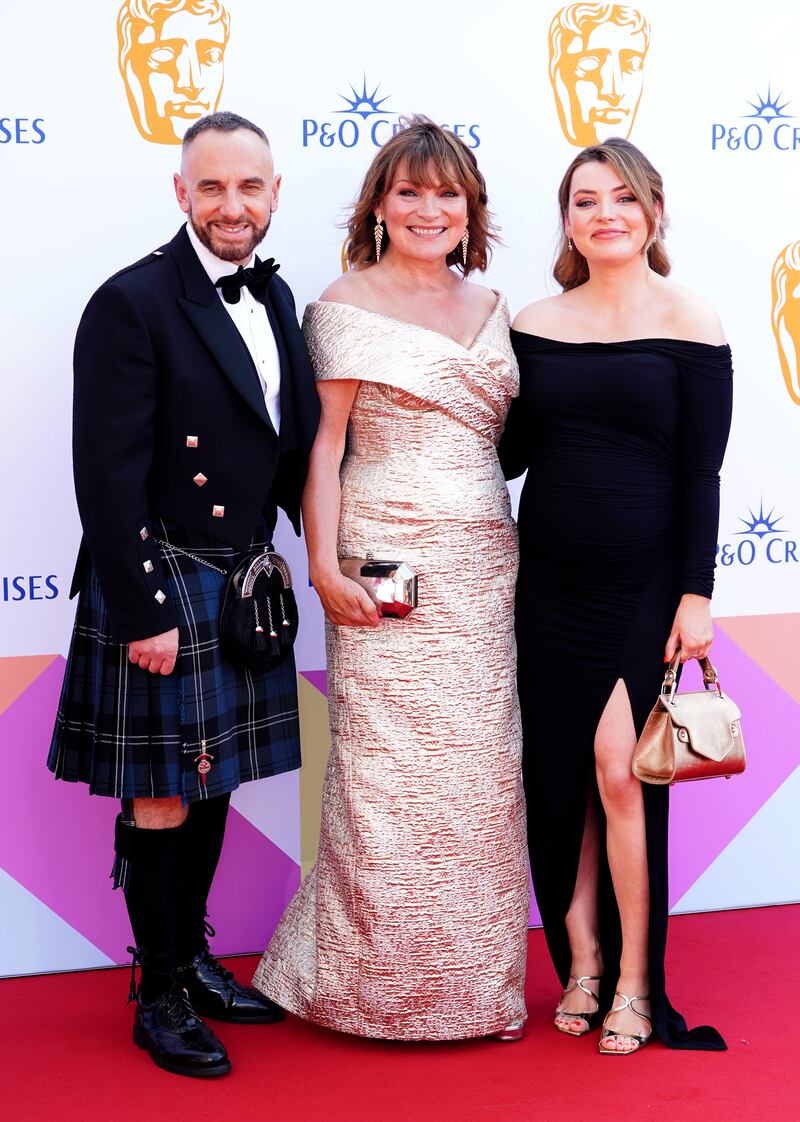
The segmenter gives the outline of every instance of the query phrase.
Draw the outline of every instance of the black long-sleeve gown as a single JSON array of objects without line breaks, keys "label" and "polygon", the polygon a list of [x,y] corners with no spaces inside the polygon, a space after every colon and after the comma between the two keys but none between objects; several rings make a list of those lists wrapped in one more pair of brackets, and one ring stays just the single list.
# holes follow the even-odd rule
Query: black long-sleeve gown
[{"label": "black long-sleeve gown", "polygon": [[[618,678],[624,679],[638,736],[664,679],[663,651],[682,593],[711,596],[719,510],[719,472],[730,426],[732,375],[730,347],[664,339],[574,344],[511,331],[521,373],[520,397],[513,402],[499,451],[507,479],[528,471],[519,509],[520,561],[516,616],[529,841],[534,886],[554,964],[563,985],[567,984],[571,958],[564,920],[574,892],[588,797],[597,798],[592,745],[600,716]],[[675,1048],[722,1049],[725,1043],[713,1027],[689,1030],[665,994],[664,967],[668,904],[668,788],[644,785],[650,896],[650,987],[654,1029],[665,1043]],[[621,930],[607,862],[600,859],[600,937],[607,970],[600,999],[609,1005],[621,949]]]}]

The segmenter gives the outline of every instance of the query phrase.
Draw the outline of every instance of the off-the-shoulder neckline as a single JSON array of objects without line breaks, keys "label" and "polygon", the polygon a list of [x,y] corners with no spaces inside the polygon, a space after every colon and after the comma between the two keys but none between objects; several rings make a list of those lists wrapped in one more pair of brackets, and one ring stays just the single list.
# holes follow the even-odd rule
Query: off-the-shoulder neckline
[{"label": "off-the-shoulder neckline", "polygon": [[611,341],[587,340],[579,342],[556,339],[539,335],[534,333],[521,331],[512,327],[511,332],[516,335],[521,336],[557,346],[570,347],[579,347],[588,346],[605,347],[624,346],[640,344],[675,344],[703,348],[713,351],[729,350],[730,346],[727,342],[722,344],[712,344],[699,341],[674,337],[646,337]]},{"label": "off-the-shoulder neckline", "polygon": [[339,301],[325,300],[311,301],[307,307],[318,306],[345,307],[396,324],[424,332],[445,340],[467,352],[472,350],[498,311],[505,304],[505,296],[500,292],[491,288],[496,297],[495,304],[483,322],[469,345],[464,345],[458,340],[447,334],[425,326],[412,321],[408,321],[356,305]]}]

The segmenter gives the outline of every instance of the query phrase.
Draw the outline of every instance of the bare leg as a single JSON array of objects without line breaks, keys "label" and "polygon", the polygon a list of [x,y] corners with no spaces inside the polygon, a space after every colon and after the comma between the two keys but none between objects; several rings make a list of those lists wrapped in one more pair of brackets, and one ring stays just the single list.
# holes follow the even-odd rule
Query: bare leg
[{"label": "bare leg", "polygon": [[[622,950],[617,991],[629,995],[649,995],[648,937],[649,919],[649,888],[644,807],[641,785],[632,775],[631,764],[636,738],[629,698],[624,682],[620,679],[616,684],[599,723],[595,740],[595,752],[598,786],[607,820],[607,854],[622,927]],[[607,1026],[621,1033],[647,1034],[646,1023],[630,1011],[626,1010],[611,1017]],[[630,1051],[634,1045],[620,1037],[610,1037],[602,1044],[607,1051]],[[642,1013],[650,1013],[649,1002],[638,1002],[637,1007]]]},{"label": "bare leg", "polygon": [[[584,976],[597,977],[604,971],[598,936],[598,892],[599,836],[594,801],[590,794],[588,802],[578,870],[573,898],[565,920],[571,952],[571,973],[575,978]],[[577,988],[564,995],[559,1003],[556,1021],[574,1033],[587,1029],[586,1022],[567,1015],[579,1012],[593,1012],[597,1006],[581,989]],[[584,986],[596,994],[599,989],[599,982],[585,982]]]},{"label": "bare leg", "polygon": [[137,798],[132,800],[134,821],[137,828],[144,829],[166,829],[181,826],[188,816],[188,808],[182,804],[180,797],[171,798]]}]

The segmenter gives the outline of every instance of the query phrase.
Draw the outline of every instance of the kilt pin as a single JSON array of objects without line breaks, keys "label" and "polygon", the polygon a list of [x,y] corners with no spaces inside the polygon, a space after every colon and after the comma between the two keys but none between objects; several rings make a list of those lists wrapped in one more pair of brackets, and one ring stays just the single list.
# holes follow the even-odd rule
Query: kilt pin
[{"label": "kilt pin", "polygon": [[[216,569],[232,570],[244,554],[227,547],[215,547],[182,530],[163,531],[181,543],[179,550],[168,544],[159,547],[166,574],[165,592],[178,609],[179,655],[174,673],[166,677],[152,676],[129,663],[127,645],[113,641],[109,619],[96,571],[89,571],[82,586],[49,761],[56,778],[88,783],[90,792],[122,799],[179,796],[188,803],[229,793],[244,782],[267,777],[301,766],[295,662],[292,654],[271,672],[233,664],[220,649],[218,618],[226,577]],[[253,549],[268,542],[253,541]],[[194,558],[208,560],[214,569]]]},{"label": "kilt pin", "polygon": [[[206,902],[220,854],[231,792],[243,783],[300,767],[297,681],[292,655],[270,672],[232,661],[220,644],[218,617],[227,576],[246,554],[270,543],[280,507],[300,534],[300,499],[320,408],[290,289],[267,261],[234,278],[236,266],[209,251],[187,223],[171,241],[107,280],[90,299],[77,331],[74,359],[73,459],[77,500],[83,531],[71,592],[79,601],[47,765],[57,779],[88,784],[90,793],[123,800],[115,831],[114,887],[123,888],[134,936],[133,965],[142,967],[138,990],[132,973],[130,1000],[136,1000],[133,1040],[164,1069],[187,1076],[216,1076],[231,1069],[225,1048],[200,1015],[241,1023],[278,1021],[281,1009],[235,979],[209,953]],[[170,632],[178,630],[178,656],[172,674],[152,673],[129,661],[129,643]],[[177,825],[144,828],[133,799],[178,799],[185,808]],[[227,305],[240,298],[257,325],[248,335]],[[232,280],[248,285],[261,268],[262,285],[230,298]],[[274,357],[271,375],[255,365],[265,350]],[[225,300],[216,288],[224,277]]]}]

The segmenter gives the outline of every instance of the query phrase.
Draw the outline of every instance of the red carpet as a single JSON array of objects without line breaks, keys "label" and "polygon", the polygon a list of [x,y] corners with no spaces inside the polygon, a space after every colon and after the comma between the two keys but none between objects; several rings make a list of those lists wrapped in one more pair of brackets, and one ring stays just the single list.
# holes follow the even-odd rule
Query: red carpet
[{"label": "red carpet", "polygon": [[[128,974],[113,970],[0,981],[0,1116],[4,1122],[128,1122],[212,1122],[434,1122],[590,1122],[656,1120],[660,1122],[797,1122],[800,1110],[800,905],[676,918],[672,921],[668,965],[669,993],[692,1025],[707,1019],[722,1031],[730,1045],[728,1053],[674,1053],[655,1043],[633,1058],[600,1057],[596,1052],[597,1033],[578,1041],[559,1034],[548,1025],[557,992],[541,932],[531,932],[528,974],[529,1029],[522,1043],[394,1044],[361,1040],[321,1030],[291,1018],[278,1026],[218,1026],[235,1068],[229,1076],[213,1081],[190,1080],[163,1073],[130,1040],[132,1010],[124,1006]],[[249,980],[256,958],[229,961],[240,978]]]}]

